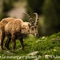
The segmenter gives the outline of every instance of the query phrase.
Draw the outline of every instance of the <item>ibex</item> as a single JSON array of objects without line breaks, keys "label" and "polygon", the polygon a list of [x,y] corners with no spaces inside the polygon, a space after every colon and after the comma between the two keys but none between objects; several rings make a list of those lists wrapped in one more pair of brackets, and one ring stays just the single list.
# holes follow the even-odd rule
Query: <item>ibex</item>
[{"label": "ibex", "polygon": [[[3,22],[1,23],[0,27],[2,27],[2,29],[0,28],[0,31],[5,32],[3,34],[4,35],[6,32],[7,40],[5,45],[9,49],[9,44],[12,37],[12,42],[13,42],[13,49],[15,49],[15,44],[17,43],[15,41],[17,37],[20,41],[22,46],[22,49],[24,49],[24,44],[23,44],[23,35],[31,33],[30,34],[32,34],[36,36],[38,34],[37,25],[38,24],[38,16],[37,13],[34,13],[36,15],[36,20],[35,23],[31,22],[33,20],[30,17],[27,13],[25,13],[30,18],[30,22],[24,22],[21,19],[14,19],[14,18],[5,18],[5,19],[2,19],[2,21],[1,22]],[[0,38],[0,49],[2,49],[3,48],[3,41],[5,36],[0,35],[1,38]],[[4,23],[4,24],[2,24],[2,23]],[[3,25],[1,26],[1,25]],[[17,20],[17,21],[16,20]],[[8,23],[9,22],[9,23]],[[7,23],[8,23],[8,24]],[[7,24],[7,25],[6,25]],[[6,25],[6,26],[5,25]],[[16,28],[17,27],[17,28]],[[5,29],[4,28],[5,28]]]},{"label": "ibex", "polygon": [[25,13],[30,19],[30,22],[24,22],[20,19],[16,19],[12,22],[11,20],[5,27],[5,32],[7,37],[6,44],[5,45],[7,49],[9,49],[9,45],[11,38],[12,40],[13,45],[12,49],[14,50],[15,49],[16,41],[17,38],[20,40],[22,48],[23,51],[24,49],[24,47],[23,38],[25,34],[32,34],[36,36],[37,36],[38,32],[38,28],[37,30],[38,26],[38,14],[37,13],[33,13],[36,15],[36,19],[34,23],[32,21],[31,23],[32,20],[28,14],[26,13]]},{"label": "ibex", "polygon": [[9,18],[5,18],[0,21],[0,52],[3,48],[3,43],[5,36],[5,31],[4,28],[5,30],[5,25],[9,22],[15,19],[10,17]]}]

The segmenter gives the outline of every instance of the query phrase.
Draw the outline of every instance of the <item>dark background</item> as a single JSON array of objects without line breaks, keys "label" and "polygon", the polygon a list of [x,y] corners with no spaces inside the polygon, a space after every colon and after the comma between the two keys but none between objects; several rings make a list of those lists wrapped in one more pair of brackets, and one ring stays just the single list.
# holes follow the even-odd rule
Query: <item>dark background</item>
[{"label": "dark background", "polygon": [[[17,1],[17,4],[18,2],[23,3],[26,2],[26,7],[25,8],[27,13],[30,14],[34,21],[35,16],[34,18],[33,14],[35,12],[37,12],[39,16],[39,21],[38,25],[39,27],[38,28],[40,37],[41,36],[44,35],[42,36],[46,35],[50,35],[54,33],[56,33],[60,31],[60,0],[0,0],[0,20],[3,18],[8,17],[7,12],[8,12],[12,9],[14,8],[14,3],[15,5]],[[24,16],[23,19],[24,21],[28,21],[28,18],[24,18],[27,16]],[[22,5],[19,4],[21,7]],[[22,1],[23,1],[24,2],[22,2]],[[19,12],[19,14],[20,14],[20,13]]]}]

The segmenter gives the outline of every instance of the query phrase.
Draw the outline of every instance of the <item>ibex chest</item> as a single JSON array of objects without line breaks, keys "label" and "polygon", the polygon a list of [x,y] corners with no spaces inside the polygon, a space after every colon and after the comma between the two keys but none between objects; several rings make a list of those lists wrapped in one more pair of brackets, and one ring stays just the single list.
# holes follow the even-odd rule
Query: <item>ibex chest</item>
[{"label": "ibex chest", "polygon": [[22,37],[26,37],[27,35],[28,34],[16,33],[15,32],[16,40],[18,37],[18,39]]}]

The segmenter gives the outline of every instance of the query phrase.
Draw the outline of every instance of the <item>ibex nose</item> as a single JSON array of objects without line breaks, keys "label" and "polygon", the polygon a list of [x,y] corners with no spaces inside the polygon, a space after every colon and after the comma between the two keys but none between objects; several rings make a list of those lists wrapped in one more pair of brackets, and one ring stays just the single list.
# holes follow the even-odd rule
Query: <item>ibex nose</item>
[{"label": "ibex nose", "polygon": [[35,34],[35,37],[38,37],[39,35],[40,34]]}]

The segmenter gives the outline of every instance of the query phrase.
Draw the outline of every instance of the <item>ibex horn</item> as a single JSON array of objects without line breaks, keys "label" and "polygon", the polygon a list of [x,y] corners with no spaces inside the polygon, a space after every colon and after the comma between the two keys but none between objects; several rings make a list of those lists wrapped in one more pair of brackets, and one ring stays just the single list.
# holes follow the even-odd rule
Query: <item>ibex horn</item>
[{"label": "ibex horn", "polygon": [[25,13],[22,13],[26,15],[27,15],[31,23],[32,19],[29,14]]},{"label": "ibex horn", "polygon": [[39,24],[38,23],[39,18],[38,20],[38,14],[36,13],[34,13],[36,16],[35,24]]}]

